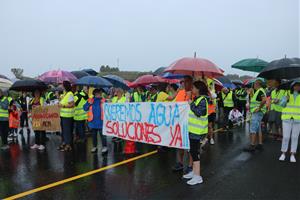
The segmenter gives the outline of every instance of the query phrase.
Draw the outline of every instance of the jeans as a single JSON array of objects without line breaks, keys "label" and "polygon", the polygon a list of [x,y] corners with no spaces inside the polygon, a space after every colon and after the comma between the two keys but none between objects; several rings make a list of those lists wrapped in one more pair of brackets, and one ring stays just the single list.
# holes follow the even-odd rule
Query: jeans
[{"label": "jeans", "polygon": [[8,139],[9,126],[9,122],[7,121],[0,121],[0,133],[2,141],[3,146],[4,145],[7,145],[8,144],[7,137]]},{"label": "jeans", "polygon": [[250,134],[257,134],[261,132],[261,122],[263,118],[264,114],[265,113],[259,112],[255,112],[253,113],[252,114],[250,124]]},{"label": "jeans", "polygon": [[107,144],[106,137],[104,134],[103,136],[102,129],[92,129],[91,132],[92,130],[93,145],[95,147],[99,146],[98,145],[97,138],[98,131],[100,134],[102,145],[102,147],[107,147]]},{"label": "jeans", "polygon": [[84,140],[85,138],[85,120],[82,120],[78,121],[73,121],[75,122],[75,126],[76,136],[80,137],[79,138]]},{"label": "jeans", "polygon": [[283,136],[281,150],[283,152],[287,152],[289,144],[290,138],[291,140],[291,153],[296,153],[298,144],[298,139],[300,131],[300,123],[295,123],[292,119],[287,121],[283,121]]},{"label": "jeans", "polygon": [[62,137],[62,141],[64,144],[71,145],[73,140],[73,118],[71,118],[61,117],[61,125],[62,133],[61,131]]}]

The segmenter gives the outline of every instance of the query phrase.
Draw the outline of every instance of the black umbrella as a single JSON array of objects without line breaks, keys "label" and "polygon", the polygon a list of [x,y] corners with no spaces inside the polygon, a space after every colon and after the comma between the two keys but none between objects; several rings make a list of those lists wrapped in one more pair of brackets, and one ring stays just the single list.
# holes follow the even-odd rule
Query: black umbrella
[{"label": "black umbrella", "polygon": [[82,71],[86,72],[87,73],[92,76],[97,76],[98,74],[99,73],[92,69],[83,69]]},{"label": "black umbrella", "polygon": [[296,78],[300,76],[300,59],[298,58],[282,58],[284,59],[275,60],[269,63],[267,67],[261,71],[258,77],[262,77],[266,79],[291,79]]},{"label": "black umbrella", "polygon": [[46,90],[48,88],[46,84],[43,82],[39,80],[32,79],[30,80],[20,80],[15,82],[10,88],[10,90],[21,91],[26,91],[28,92],[36,90]]},{"label": "black umbrella", "polygon": [[86,76],[90,76],[91,75],[84,71],[72,71],[71,73],[78,79],[79,79]]}]

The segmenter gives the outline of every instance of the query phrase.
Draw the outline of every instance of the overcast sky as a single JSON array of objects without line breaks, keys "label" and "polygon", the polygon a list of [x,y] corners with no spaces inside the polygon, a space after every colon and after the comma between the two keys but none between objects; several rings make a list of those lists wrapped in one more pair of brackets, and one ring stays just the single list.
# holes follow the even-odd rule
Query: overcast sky
[{"label": "overcast sky", "polygon": [[102,64],[117,66],[118,58],[120,70],[154,70],[161,66],[167,66],[177,59],[187,56],[192,56],[195,50],[198,56],[211,60],[228,73],[235,73],[246,74],[246,72],[231,69],[230,65],[244,58],[253,57],[258,57],[269,61],[283,57],[285,53],[289,57],[299,57],[299,16],[299,0],[28,0],[24,1],[16,0],[0,0],[0,73],[11,76],[10,71],[11,67],[22,67],[25,71],[25,75],[34,76],[51,69],[77,70],[84,68],[93,68],[98,71]]}]

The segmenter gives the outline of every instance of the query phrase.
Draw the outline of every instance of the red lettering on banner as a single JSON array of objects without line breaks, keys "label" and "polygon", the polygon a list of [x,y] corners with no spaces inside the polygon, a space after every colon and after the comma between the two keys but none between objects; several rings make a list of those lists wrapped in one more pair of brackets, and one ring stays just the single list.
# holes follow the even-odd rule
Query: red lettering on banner
[{"label": "red lettering on banner", "polygon": [[161,137],[158,133],[154,132],[157,127],[156,125],[147,123],[135,122],[137,123],[131,122],[127,123],[107,121],[105,125],[106,127],[106,133],[110,135],[114,135],[124,139],[128,139],[130,140],[144,142],[148,143],[157,144],[161,142]]},{"label": "red lettering on banner", "polygon": [[176,146],[178,141],[181,148],[182,146],[182,141],[181,132],[181,128],[179,124],[176,124],[175,128],[174,133],[173,133],[172,129],[173,130],[172,126],[170,126],[170,133],[172,138],[170,143],[169,146]]},{"label": "red lettering on banner", "polygon": [[111,121],[107,121],[106,124],[107,132],[105,133],[110,134],[114,134],[114,133],[113,129],[111,125]]}]

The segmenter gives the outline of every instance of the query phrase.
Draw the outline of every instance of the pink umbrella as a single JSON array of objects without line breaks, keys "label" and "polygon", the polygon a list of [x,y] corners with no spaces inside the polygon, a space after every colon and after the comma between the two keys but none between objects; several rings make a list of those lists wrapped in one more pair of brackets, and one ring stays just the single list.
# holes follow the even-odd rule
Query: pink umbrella
[{"label": "pink umbrella", "polygon": [[38,79],[46,83],[56,83],[60,84],[64,81],[68,81],[72,83],[74,83],[77,79],[71,72],[60,70],[53,70],[44,73],[38,77]]},{"label": "pink umbrella", "polygon": [[[145,86],[151,84],[165,83],[169,83],[170,80],[167,79],[162,78],[162,77],[151,75],[144,75],[138,78],[133,82],[132,83],[130,87]],[[171,81],[175,81],[173,80],[171,80]]]},{"label": "pink umbrella", "polygon": [[193,76],[197,75],[199,76],[214,77],[223,76],[223,70],[219,68],[212,62],[206,59],[200,58],[192,58],[186,57],[181,59],[180,59],[171,64],[165,71],[165,72],[169,72],[177,74],[181,74]]}]

